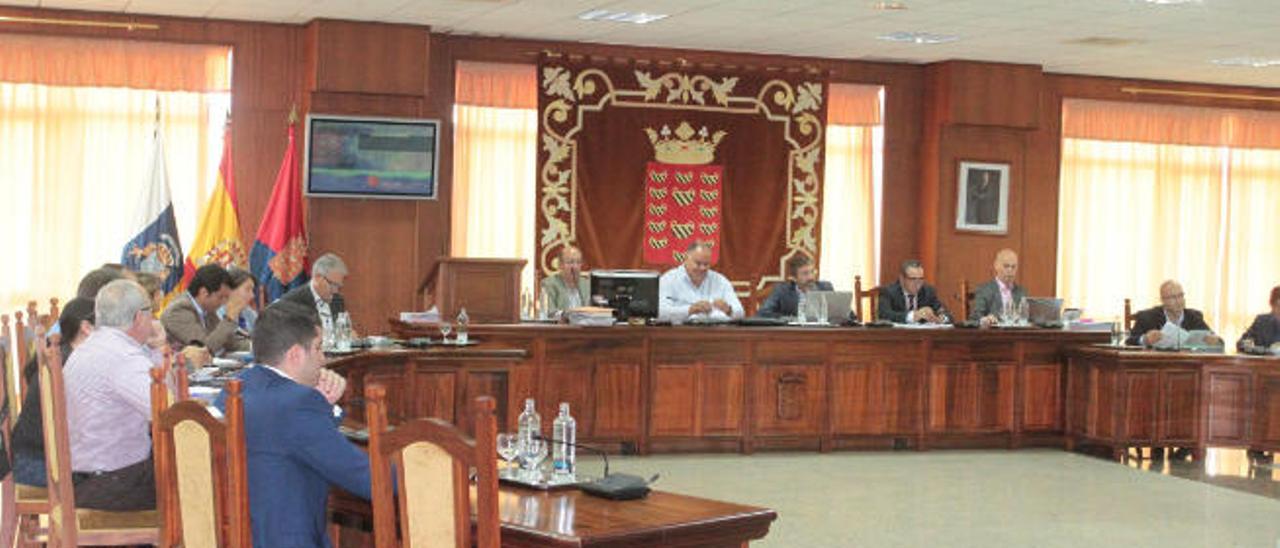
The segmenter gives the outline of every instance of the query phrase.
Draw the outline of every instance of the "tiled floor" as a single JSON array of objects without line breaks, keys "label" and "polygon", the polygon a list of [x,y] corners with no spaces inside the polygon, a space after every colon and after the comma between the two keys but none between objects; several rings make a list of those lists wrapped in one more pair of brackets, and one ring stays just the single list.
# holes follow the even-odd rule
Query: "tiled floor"
[{"label": "tiled floor", "polygon": [[[1249,466],[1242,451],[1214,450],[1206,460],[1211,472],[1191,462],[1160,462],[1153,474],[1137,468],[1151,462],[1128,465],[1086,455],[1050,450],[991,451],[871,452],[663,456],[614,458],[612,469],[642,475],[663,474],[655,488],[775,508],[780,515],[765,540],[752,546],[783,547],[920,547],[1148,547],[1280,547],[1280,497],[1276,497],[1280,470]],[[589,474],[597,464],[585,459],[580,466]]]}]

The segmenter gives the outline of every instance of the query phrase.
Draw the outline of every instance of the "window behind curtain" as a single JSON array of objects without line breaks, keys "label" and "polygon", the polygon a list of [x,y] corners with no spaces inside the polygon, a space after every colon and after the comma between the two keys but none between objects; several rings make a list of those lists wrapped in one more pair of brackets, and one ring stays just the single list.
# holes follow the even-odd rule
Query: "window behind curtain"
[{"label": "window behind curtain", "polygon": [[833,83],[829,94],[820,255],[818,262],[820,278],[831,281],[838,290],[852,290],[855,275],[862,276],[864,288],[876,285],[879,269],[880,216],[883,144],[882,109],[882,87]]},{"label": "window behind curtain", "polygon": [[136,227],[124,226],[145,190],[158,102],[166,145],[169,182],[181,239],[186,243],[194,236],[196,218],[216,179],[224,120],[230,105],[230,51],[227,47],[125,41],[58,38],[0,34],[0,216],[11,229],[0,242],[0,255],[10,262],[0,289],[0,304],[6,312],[22,307],[28,299],[39,299],[42,311],[51,297],[69,301],[82,274],[106,262],[119,262],[121,251]]},{"label": "window behind curtain", "polygon": [[1271,288],[1280,282],[1280,257],[1269,248],[1271,228],[1280,204],[1280,114],[1256,111],[1068,100],[1064,102],[1057,273],[1058,293],[1070,305],[1084,308],[1086,317],[1109,319],[1121,317],[1124,297],[1133,300],[1135,311],[1159,304],[1158,286],[1164,279],[1176,279],[1184,286],[1188,307],[1203,310],[1210,325],[1232,345],[1256,314],[1269,311],[1267,300]]},{"label": "window behind curtain", "polygon": [[535,192],[537,125],[537,85],[535,65],[459,62],[456,69],[451,239],[452,256],[519,258],[527,260],[521,281],[522,290],[532,294],[535,269]]}]

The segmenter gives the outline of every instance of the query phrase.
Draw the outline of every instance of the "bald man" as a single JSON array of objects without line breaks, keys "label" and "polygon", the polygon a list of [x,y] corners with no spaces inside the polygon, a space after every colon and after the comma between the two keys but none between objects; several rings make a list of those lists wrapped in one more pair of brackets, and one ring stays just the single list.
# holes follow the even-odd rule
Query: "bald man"
[{"label": "bald man", "polygon": [[982,326],[988,327],[997,323],[999,314],[1006,302],[1013,306],[1026,297],[1026,290],[1016,283],[1018,264],[1018,254],[1011,249],[1006,248],[998,252],[993,263],[994,279],[976,288],[974,295],[974,305],[970,311],[969,320],[980,322]]},{"label": "bald man", "polygon": [[695,242],[688,247],[685,260],[683,264],[664,273],[659,280],[659,318],[677,323],[688,320],[701,321],[724,321],[743,318],[743,308],[730,282],[722,275],[710,269],[712,254],[709,244]]},{"label": "bald man", "polygon": [[[1186,331],[1200,330],[1212,332],[1200,311],[1186,308],[1184,291],[1181,285],[1172,279],[1161,283],[1160,290],[1161,305],[1138,312],[1135,316],[1131,334],[1126,342],[1130,345],[1150,347],[1154,346],[1162,340],[1163,336],[1162,330],[1166,324],[1172,324]],[[1222,345],[1222,338],[1212,334],[1206,337],[1205,342],[1211,345]]]},{"label": "bald man", "polygon": [[555,317],[564,311],[589,305],[589,280],[581,276],[583,261],[581,250],[573,246],[564,246],[561,250],[559,256],[559,272],[543,279],[541,283],[541,292],[545,295],[548,306],[547,314],[551,317]]}]

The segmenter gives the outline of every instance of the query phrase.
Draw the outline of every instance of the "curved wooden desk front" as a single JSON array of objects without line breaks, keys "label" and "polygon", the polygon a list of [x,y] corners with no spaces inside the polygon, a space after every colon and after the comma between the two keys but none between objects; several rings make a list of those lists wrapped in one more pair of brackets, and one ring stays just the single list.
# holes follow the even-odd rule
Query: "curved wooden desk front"
[{"label": "curved wooden desk front", "polygon": [[1074,348],[1069,353],[1067,433],[1069,448],[1076,444],[1094,444],[1110,448],[1118,459],[1128,447],[1138,446],[1191,448],[1195,457],[1200,459],[1206,447],[1237,447],[1271,451],[1280,450],[1280,359],[1229,354],[1172,353],[1100,346]]},{"label": "curved wooden desk front", "polygon": [[[750,451],[769,448],[824,450],[847,448],[1062,445],[1064,432],[1067,347],[1105,341],[1109,334],[1035,330],[933,330],[844,328],[640,327],[585,328],[539,324],[471,326],[471,337],[481,342],[479,350],[519,350],[524,358],[507,357],[469,373],[464,380],[424,380],[422,366],[403,384],[414,387],[416,412],[455,409],[461,383],[469,396],[486,387],[504,404],[505,424],[514,425],[525,397],[536,397],[545,428],[549,428],[558,402],[568,401],[577,420],[579,440],[627,452],[712,451]],[[434,328],[393,322],[393,329],[400,337],[439,336]],[[443,397],[423,392],[444,391]]]}]

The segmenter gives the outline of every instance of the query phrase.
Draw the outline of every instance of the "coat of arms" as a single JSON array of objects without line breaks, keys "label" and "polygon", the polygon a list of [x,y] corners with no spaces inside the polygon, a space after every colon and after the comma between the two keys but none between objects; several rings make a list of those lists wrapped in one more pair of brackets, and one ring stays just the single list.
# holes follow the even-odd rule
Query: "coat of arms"
[{"label": "coat of arms", "polygon": [[713,264],[718,261],[720,236],[723,177],[723,166],[713,164],[715,148],[726,135],[724,131],[709,132],[705,126],[696,132],[688,122],[681,122],[674,132],[665,125],[659,131],[649,128],[645,130],[654,148],[655,159],[647,164],[645,187],[644,261],[649,264],[666,265],[683,262],[685,249],[693,241],[705,242],[711,244]]}]

